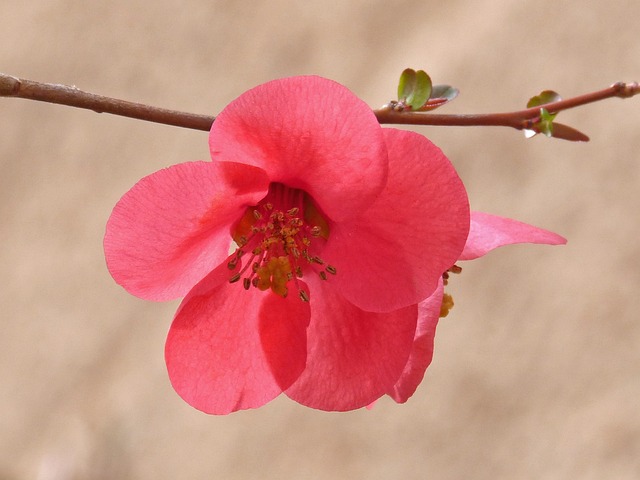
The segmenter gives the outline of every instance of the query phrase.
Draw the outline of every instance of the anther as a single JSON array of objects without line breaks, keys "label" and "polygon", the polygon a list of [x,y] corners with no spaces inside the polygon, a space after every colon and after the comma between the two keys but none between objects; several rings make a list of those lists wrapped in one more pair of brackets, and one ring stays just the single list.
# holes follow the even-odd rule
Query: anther
[{"label": "anther", "polygon": [[315,226],[310,229],[310,234],[315,237],[317,237],[319,236],[321,232],[321,228],[317,226]]},{"label": "anther", "polygon": [[322,271],[318,272],[321,279],[323,280],[327,280],[327,276],[325,272],[326,271]]},{"label": "anther", "polygon": [[304,290],[300,290],[299,293],[299,295],[302,301],[307,302],[310,300],[308,295]]},{"label": "anther", "polygon": [[297,215],[299,211],[299,209],[298,207],[294,207],[290,209],[287,212],[288,215],[293,216]]},{"label": "anther", "polygon": [[254,209],[253,211],[253,215],[256,220],[260,220],[262,217],[262,215],[258,210]]},{"label": "anther", "polygon": [[234,283],[240,280],[241,276],[241,274],[239,273],[237,273],[233,275],[229,280],[230,283]]},{"label": "anther", "polygon": [[337,272],[336,268],[330,265],[327,265],[325,268],[325,270],[329,273],[336,276]]},{"label": "anther", "polygon": [[243,281],[243,286],[245,290],[249,290],[249,289],[251,286],[251,280],[248,278],[244,278]]},{"label": "anther", "polygon": [[439,317],[443,318],[447,316],[454,305],[453,297],[450,295],[446,293],[444,293],[440,310]]}]

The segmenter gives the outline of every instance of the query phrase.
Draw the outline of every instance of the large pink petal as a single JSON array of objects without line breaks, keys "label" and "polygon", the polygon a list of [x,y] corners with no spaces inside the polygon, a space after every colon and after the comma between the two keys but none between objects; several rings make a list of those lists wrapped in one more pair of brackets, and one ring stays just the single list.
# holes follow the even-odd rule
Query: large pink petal
[{"label": "large pink petal", "polygon": [[170,379],[175,390],[188,404],[209,414],[225,414],[242,409],[256,408],[272,400],[297,379],[305,364],[306,351],[305,332],[309,319],[309,306],[295,296],[284,299],[270,292],[263,292],[253,288],[245,291],[241,283],[228,284],[229,270],[224,263],[209,275],[190,292],[181,305],[171,326],[166,342],[165,355]]},{"label": "large pink petal", "polygon": [[424,137],[415,133],[393,129],[385,129],[385,137],[389,152],[389,174],[387,186],[361,217],[332,226],[329,238],[321,256],[337,268],[338,274],[330,278],[348,300],[366,311],[391,311],[424,300],[433,292],[443,272],[455,263],[464,246],[469,226],[469,207],[466,191],[454,168],[439,148]]},{"label": "large pink petal", "polygon": [[480,212],[472,212],[470,231],[466,244],[459,260],[471,260],[482,256],[494,249],[506,245],[521,243],[527,243],[557,245],[566,244],[566,239],[553,232],[511,219]]},{"label": "large pink petal", "polygon": [[166,168],[144,178],[125,194],[115,206],[107,224],[104,245],[107,266],[114,279],[132,294],[150,300],[166,300],[183,296],[204,276],[227,257],[231,239],[229,230],[232,223],[241,217],[247,205],[256,203],[264,197],[268,188],[268,181],[262,170],[242,164],[216,164],[209,162],[189,162]]},{"label": "large pink petal", "polygon": [[311,300],[311,317],[308,333],[308,348],[306,368],[300,377],[285,393],[297,402],[313,408],[332,411],[346,411],[366,406],[390,390],[400,375],[407,361],[411,349],[417,321],[417,306],[411,306],[385,314],[366,312],[349,303],[331,287],[319,279],[312,278],[310,282]]},{"label": "large pink petal", "polygon": [[209,142],[213,160],[241,162],[259,167],[266,171],[271,181],[304,190],[313,197],[328,216],[337,221],[354,216],[370,204],[383,187],[386,180],[388,162],[381,129],[371,109],[342,85],[320,77],[306,76],[280,79],[259,86],[246,92],[226,107],[217,117],[212,127]]},{"label": "large pink petal", "polygon": [[418,305],[418,322],[411,354],[402,374],[399,379],[388,394],[398,403],[404,403],[412,396],[424,377],[425,371],[432,361],[436,328],[439,318],[443,295],[443,285],[441,280],[435,292],[428,298]]}]

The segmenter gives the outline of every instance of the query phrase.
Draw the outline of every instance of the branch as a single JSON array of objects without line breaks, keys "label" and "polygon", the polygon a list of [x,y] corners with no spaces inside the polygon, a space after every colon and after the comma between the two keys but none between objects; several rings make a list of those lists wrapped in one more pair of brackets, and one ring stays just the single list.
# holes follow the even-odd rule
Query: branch
[{"label": "branch", "polygon": [[[88,109],[100,113],[107,113],[164,124],[206,131],[210,129],[215,117],[188,113],[160,108],[84,92],[73,86],[43,83],[23,79],[0,73],[0,97],[16,97]],[[506,126],[518,129],[530,129],[540,115],[540,106],[514,112],[479,114],[438,114],[419,112],[396,112],[388,105],[373,112],[381,124],[398,124],[452,126]],[[605,89],[545,105],[550,114],[613,97],[628,98],[640,93],[640,85],[636,82],[626,83],[618,82]]]},{"label": "branch", "polygon": [[59,104],[92,110],[99,113],[108,113],[158,123],[187,128],[208,131],[211,127],[214,117],[165,109],[84,92],[73,86],[43,83],[18,78],[0,73],[0,97],[15,97]]},{"label": "branch", "polygon": [[421,112],[397,111],[390,106],[386,106],[374,111],[379,122],[383,124],[401,124],[451,126],[506,126],[521,130],[531,128],[540,115],[540,108],[544,107],[551,114],[555,114],[561,111],[596,102],[612,97],[629,98],[640,93],[640,85],[636,82],[627,83],[617,82],[607,88],[567,99],[514,112],[479,114],[437,114]]}]

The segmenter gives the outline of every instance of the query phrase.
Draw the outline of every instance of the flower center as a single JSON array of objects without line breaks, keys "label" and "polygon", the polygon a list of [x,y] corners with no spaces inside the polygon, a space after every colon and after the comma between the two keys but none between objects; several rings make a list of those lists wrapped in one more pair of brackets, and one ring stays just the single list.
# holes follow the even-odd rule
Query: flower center
[{"label": "flower center", "polygon": [[[242,262],[242,268],[228,280],[233,284],[241,279],[246,290],[255,287],[262,291],[269,289],[284,298],[288,295],[289,284],[293,283],[302,301],[309,301],[309,294],[301,288],[297,278],[303,278],[304,270],[314,270],[323,280],[327,280],[327,273],[336,275],[336,268],[326,264],[316,253],[329,236],[329,225],[308,195],[302,190],[290,188],[278,183],[271,183],[267,196],[257,205],[248,208],[243,216],[233,227],[231,233],[237,248],[228,263],[229,269],[233,270]],[[244,262],[245,255],[249,258]]]}]

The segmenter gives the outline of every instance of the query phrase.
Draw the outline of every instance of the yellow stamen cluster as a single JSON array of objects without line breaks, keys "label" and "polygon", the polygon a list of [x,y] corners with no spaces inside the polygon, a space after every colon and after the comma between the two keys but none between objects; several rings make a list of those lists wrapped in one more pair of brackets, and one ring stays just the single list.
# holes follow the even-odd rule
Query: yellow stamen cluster
[{"label": "yellow stamen cluster", "polygon": [[[239,281],[247,273],[243,280],[243,287],[248,290],[252,286],[264,291],[269,290],[285,298],[288,293],[288,283],[294,281],[300,297],[303,301],[309,301],[308,293],[301,288],[297,280],[303,276],[303,265],[324,266],[317,274],[325,281],[327,277],[326,272],[333,275],[337,273],[335,267],[328,265],[320,258],[310,253],[309,248],[314,238],[323,237],[325,240],[328,236],[328,224],[322,219],[321,225],[310,225],[306,213],[310,210],[306,207],[304,215],[300,215],[300,207],[294,207],[284,210],[276,209],[272,203],[267,202],[255,207],[249,208],[233,230],[233,237],[238,246],[237,250],[228,263],[229,270],[236,269],[242,257],[250,251],[251,255],[240,271],[230,278],[231,283]],[[319,215],[314,207],[311,211],[314,216],[312,221],[317,219]]]},{"label": "yellow stamen cluster", "polygon": [[264,291],[270,288],[275,293],[286,298],[287,290],[286,284],[292,277],[291,266],[288,257],[284,256],[272,257],[255,271],[257,280],[256,286],[259,290]]}]

